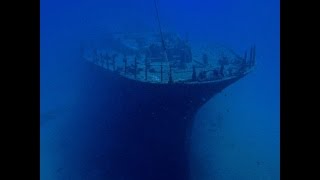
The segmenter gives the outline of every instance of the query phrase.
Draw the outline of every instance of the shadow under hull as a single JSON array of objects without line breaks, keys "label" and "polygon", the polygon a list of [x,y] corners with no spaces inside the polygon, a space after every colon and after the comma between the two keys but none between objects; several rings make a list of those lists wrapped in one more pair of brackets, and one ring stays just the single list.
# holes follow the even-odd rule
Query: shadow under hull
[{"label": "shadow under hull", "polygon": [[[195,114],[200,107],[216,94],[220,92],[225,88],[244,76],[214,83],[192,84],[152,84],[131,80],[110,72],[94,64],[88,63],[89,69],[86,75],[88,77],[87,82],[88,89],[86,99],[86,103],[88,107],[86,118],[93,122],[97,120],[111,121],[109,129],[111,135],[105,138],[113,139],[103,164],[95,168],[104,169],[103,165],[109,168],[105,173],[105,177],[117,179],[121,178],[131,180],[185,180],[189,179],[189,166],[188,157],[190,132]],[[104,138],[95,141],[102,144],[104,143]]]}]

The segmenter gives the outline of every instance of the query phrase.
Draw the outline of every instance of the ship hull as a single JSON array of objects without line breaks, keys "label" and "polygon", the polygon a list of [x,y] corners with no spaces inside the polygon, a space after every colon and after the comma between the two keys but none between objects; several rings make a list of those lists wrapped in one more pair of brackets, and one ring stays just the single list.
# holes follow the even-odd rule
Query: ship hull
[{"label": "ship hull", "polygon": [[95,168],[103,170],[108,167],[104,175],[106,179],[112,177],[116,179],[122,178],[132,180],[185,180],[189,179],[189,164],[188,157],[190,132],[195,114],[200,107],[216,94],[220,92],[225,88],[235,82],[243,76],[223,81],[212,83],[178,84],[179,83],[167,84],[155,84],[132,80],[106,70],[94,64],[87,63],[88,69],[86,82],[87,90],[85,98],[86,104],[91,105],[82,110],[87,111],[82,118],[86,118],[92,121],[106,121],[110,122],[108,128],[104,130],[109,132],[107,137],[94,141],[101,144],[106,143],[108,138],[112,141],[111,148],[105,151],[104,162]]}]

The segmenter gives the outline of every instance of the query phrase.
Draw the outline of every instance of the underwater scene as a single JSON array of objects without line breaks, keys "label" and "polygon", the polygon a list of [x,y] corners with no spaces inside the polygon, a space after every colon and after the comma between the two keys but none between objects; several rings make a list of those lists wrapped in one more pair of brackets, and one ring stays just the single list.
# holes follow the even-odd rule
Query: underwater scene
[{"label": "underwater scene", "polygon": [[211,0],[60,0],[40,0],[40,180],[280,180],[280,0],[227,0],[223,1]]}]

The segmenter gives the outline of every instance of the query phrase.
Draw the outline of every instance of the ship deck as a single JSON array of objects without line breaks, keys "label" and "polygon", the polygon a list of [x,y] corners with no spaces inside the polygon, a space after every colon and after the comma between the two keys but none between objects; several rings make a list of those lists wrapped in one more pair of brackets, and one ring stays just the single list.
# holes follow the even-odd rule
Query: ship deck
[{"label": "ship deck", "polygon": [[[135,60],[136,56],[126,56],[127,62],[123,60],[124,56],[119,56],[113,61],[107,60],[102,56],[94,56],[91,50],[86,53],[85,59],[111,72],[119,74],[119,75],[129,79],[148,83],[167,84],[170,78],[170,66],[171,70],[172,83],[198,84],[201,83],[211,83],[218,82],[234,78],[248,73],[252,70],[253,66],[249,66],[247,62],[245,66],[241,63],[246,60],[229,49],[219,46],[211,48],[205,47],[193,47],[192,62],[186,63],[183,68],[176,66],[175,67],[173,62],[149,62],[147,69],[144,57],[140,57]],[[222,58],[227,59],[229,63],[225,64],[221,75],[221,66],[218,61]],[[118,52],[102,49],[98,52],[101,54],[114,54]],[[208,57],[209,63],[205,65],[202,61],[202,55],[205,53]],[[196,79],[193,78],[194,70],[196,75]],[[201,79],[200,73],[205,74]]]}]

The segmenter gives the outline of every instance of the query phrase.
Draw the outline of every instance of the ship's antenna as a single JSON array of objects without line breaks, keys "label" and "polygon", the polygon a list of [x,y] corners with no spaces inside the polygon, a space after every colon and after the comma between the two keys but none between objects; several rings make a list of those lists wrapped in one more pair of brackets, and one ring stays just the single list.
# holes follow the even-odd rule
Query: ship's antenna
[{"label": "ship's antenna", "polygon": [[162,45],[165,55],[165,59],[167,62],[167,57],[165,44],[162,31],[161,26],[160,20],[159,17],[158,9],[157,5],[156,0],[154,0],[155,8],[156,8],[156,12],[159,28],[161,37]]}]

